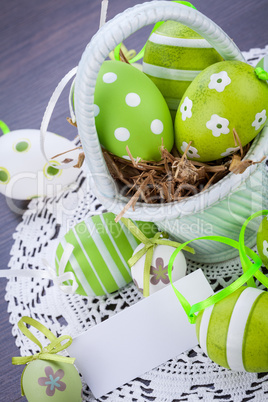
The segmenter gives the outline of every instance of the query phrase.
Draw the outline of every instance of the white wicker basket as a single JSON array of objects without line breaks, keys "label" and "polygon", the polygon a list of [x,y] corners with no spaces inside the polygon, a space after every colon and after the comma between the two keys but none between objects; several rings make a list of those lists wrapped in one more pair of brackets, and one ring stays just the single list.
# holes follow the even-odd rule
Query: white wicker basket
[{"label": "white wicker basket", "polygon": [[[92,39],[85,50],[78,67],[74,96],[76,114],[78,129],[91,177],[89,179],[94,192],[107,209],[117,214],[121,211],[129,200],[121,195],[106,166],[102,153],[96,130],[93,109],[95,84],[100,67],[107,56],[120,42],[142,27],[163,20],[175,20],[188,26],[203,36],[222,56],[226,60],[239,60],[244,61],[242,54],[230,38],[212,21],[196,10],[181,4],[165,1],[151,1],[128,9],[104,25]],[[241,175],[228,174],[225,178],[205,191],[182,201],[160,205],[137,203],[135,207],[135,211],[129,210],[125,216],[138,220],[153,221],[162,229],[167,231],[175,239],[184,241],[208,234],[229,236],[237,240],[242,223],[251,213],[266,207],[262,170],[260,166],[255,165],[248,169]],[[223,261],[236,255],[236,250],[230,250],[227,246],[206,241],[192,243],[196,251],[194,259],[201,262],[210,262]],[[265,139],[267,132],[266,127],[256,138],[249,152],[245,157],[257,161],[268,153],[268,143]],[[248,230],[246,239],[249,246],[254,245],[256,240],[256,223],[253,230]]]}]

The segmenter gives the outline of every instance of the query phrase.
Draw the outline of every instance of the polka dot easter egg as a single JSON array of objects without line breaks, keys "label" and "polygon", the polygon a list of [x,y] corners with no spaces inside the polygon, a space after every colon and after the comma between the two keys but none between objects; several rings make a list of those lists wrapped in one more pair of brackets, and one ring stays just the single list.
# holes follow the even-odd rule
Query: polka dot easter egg
[{"label": "polka dot easter egg", "polygon": [[82,401],[82,383],[78,372],[75,367],[71,364],[53,361],[47,361],[38,359],[31,362],[27,365],[23,374],[22,382],[22,386],[26,397],[29,402],[43,402],[47,401],[62,402],[78,402]]},{"label": "polka dot easter egg", "polygon": [[257,245],[258,253],[264,265],[268,268],[268,216],[267,216],[265,217],[264,217],[259,227],[257,235]]},{"label": "polka dot easter egg", "polygon": [[[166,245],[157,245],[154,249],[152,261],[150,269],[150,274],[149,293],[150,295],[163,288],[170,283],[168,275],[168,265],[170,258],[174,251],[174,247]],[[131,273],[134,283],[140,292],[143,293],[144,283],[144,268],[145,264],[146,254],[144,254],[131,268]],[[177,256],[174,262],[172,269],[172,280],[173,282],[185,276],[187,267],[186,260],[183,253],[181,251]],[[141,243],[135,250],[133,254],[134,255],[145,246]]]},{"label": "polka dot easter egg", "polygon": [[[76,293],[86,296],[99,296],[114,292],[124,286],[132,280],[129,267],[127,262],[140,242],[135,238],[122,222],[115,223],[115,215],[112,213],[103,213],[105,214],[90,217],[78,224],[65,235],[58,246],[56,252],[56,270],[58,274],[60,262],[67,244],[71,244],[74,248],[64,271],[74,273],[78,286]],[[139,229],[149,238],[154,236],[157,232],[157,228],[153,223],[147,222],[135,222]]]},{"label": "polka dot easter egg", "polygon": [[268,86],[266,82],[259,79],[250,65],[239,61],[225,61],[214,64],[198,75],[186,91],[182,99],[177,112],[175,122],[175,138],[176,146],[180,153],[184,152],[188,143],[193,141],[187,153],[188,158],[203,162],[215,160],[229,155],[238,149],[234,141],[233,128],[237,132],[243,146],[249,143],[260,131],[264,126],[267,118],[268,102]]},{"label": "polka dot easter egg", "polygon": [[[39,130],[24,129],[26,130],[20,130],[12,131],[0,137],[0,192],[5,195],[11,198],[21,200],[30,199],[34,197],[47,195],[52,196],[56,195],[58,191],[69,185],[75,181],[79,173],[76,169],[61,170],[57,168],[62,158],[53,159],[53,167],[49,164],[41,153],[40,144],[40,134]],[[72,142],[58,135],[48,132],[46,138],[45,146],[46,154],[52,157],[57,154],[74,148]],[[79,151],[73,151],[67,155],[71,158],[77,158]]]},{"label": "polka dot easter egg", "polygon": [[199,313],[197,317],[196,326],[196,330],[199,343],[203,350],[209,357],[213,361],[222,366],[236,371],[259,372],[268,372],[268,296],[267,292],[255,288],[247,287],[242,287],[221,301]]},{"label": "polka dot easter egg", "polygon": [[159,149],[163,141],[164,146],[171,151],[174,141],[173,125],[169,110],[163,97],[158,89],[147,76],[133,66],[122,62],[114,61],[105,61],[102,66],[99,73],[96,85],[94,99],[94,108],[96,128],[101,145],[109,151],[118,156],[129,160],[129,157],[125,147],[128,146],[131,153],[134,158],[140,157],[145,160],[153,160],[157,161],[161,159],[161,155]]},{"label": "polka dot easter egg", "polygon": [[154,33],[150,36],[146,45],[143,63],[143,70],[148,76],[157,86],[164,96],[174,118],[181,99],[185,91],[196,76],[205,68],[216,62],[222,61],[222,57],[217,52],[208,42],[195,32],[181,23],[174,21],[167,21],[158,27]]}]

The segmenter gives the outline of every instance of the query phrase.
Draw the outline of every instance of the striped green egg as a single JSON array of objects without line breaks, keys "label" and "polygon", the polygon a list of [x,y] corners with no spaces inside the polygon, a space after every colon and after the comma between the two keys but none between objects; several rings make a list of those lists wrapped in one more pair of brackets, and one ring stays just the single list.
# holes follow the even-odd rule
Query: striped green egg
[{"label": "striped green egg", "polygon": [[174,118],[181,99],[185,91],[196,76],[204,69],[212,64],[223,60],[216,50],[204,39],[198,34],[181,23],[174,21],[166,21],[151,35],[146,45],[143,63],[143,70],[156,85],[162,93],[170,109],[171,113]]},{"label": "striped green egg", "polygon": [[199,343],[203,350],[209,357],[213,361],[222,366],[236,371],[257,372],[264,372],[268,371],[268,294],[259,289],[248,287],[242,287],[221,301],[199,313],[196,322],[196,332]]},{"label": "striped green egg", "polygon": [[257,235],[257,245],[258,253],[264,265],[268,268],[268,215],[263,218],[263,219],[259,227]]},{"label": "striped green egg", "polygon": [[[140,242],[134,237],[122,222],[115,223],[115,216],[112,212],[90,217],[79,223],[75,227],[68,231],[57,247],[55,260],[57,275],[59,270],[59,265],[65,248],[68,243],[74,247],[73,251],[65,268],[64,272],[73,272],[75,276],[78,286],[76,293],[86,296],[99,296],[114,292],[132,281],[130,270],[127,262]],[[153,237],[157,231],[157,227],[152,222],[134,222],[148,238]]]}]

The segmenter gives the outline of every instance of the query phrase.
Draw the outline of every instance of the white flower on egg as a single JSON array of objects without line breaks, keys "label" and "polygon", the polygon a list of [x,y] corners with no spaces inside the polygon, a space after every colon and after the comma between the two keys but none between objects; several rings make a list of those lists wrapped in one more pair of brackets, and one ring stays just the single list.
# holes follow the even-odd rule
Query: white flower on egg
[{"label": "white flower on egg", "polygon": [[266,110],[264,109],[262,112],[258,113],[255,115],[255,119],[253,123],[252,124],[253,127],[255,127],[255,130],[259,130],[259,129],[265,122],[267,118],[266,114]]},{"label": "white flower on egg", "polygon": [[263,253],[267,258],[268,256],[268,243],[265,239],[263,242]]},{"label": "white flower on egg", "polygon": [[186,97],[180,108],[180,110],[182,114],[182,120],[184,121],[187,119],[185,118],[190,118],[192,117],[192,113],[191,108],[192,110],[193,102],[187,97]]},{"label": "white flower on egg", "polygon": [[221,156],[224,157],[228,156],[237,151],[237,149],[238,151],[240,147],[239,146],[237,147],[232,148],[227,148],[225,152],[221,153]]},{"label": "white flower on egg", "polygon": [[[200,158],[200,155],[198,155],[198,151],[196,147],[190,146],[186,154],[188,158]],[[181,147],[181,151],[184,153],[188,145],[187,142],[183,142]]]},{"label": "white flower on egg", "polygon": [[230,84],[231,82],[231,80],[226,71],[222,71],[216,74],[212,74],[210,78],[210,82],[208,85],[209,89],[214,89],[218,92],[223,92],[226,86]]},{"label": "white flower on egg", "polygon": [[228,134],[230,131],[228,127],[229,123],[229,121],[225,118],[223,118],[217,115],[218,114],[214,114],[210,117],[212,118],[206,123],[206,127],[210,130],[211,130],[214,137],[218,137],[222,134]]}]

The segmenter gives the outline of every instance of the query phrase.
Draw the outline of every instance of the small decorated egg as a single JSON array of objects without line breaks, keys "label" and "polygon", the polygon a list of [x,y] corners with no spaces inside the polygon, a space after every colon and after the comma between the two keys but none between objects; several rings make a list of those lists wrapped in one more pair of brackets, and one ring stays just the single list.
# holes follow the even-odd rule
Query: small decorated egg
[{"label": "small decorated egg", "polygon": [[55,361],[49,361],[37,359],[31,362],[26,367],[22,379],[22,386],[26,397],[29,402],[43,402],[47,401],[62,402],[78,402],[82,401],[82,383],[78,372],[73,364],[64,363]]},{"label": "small decorated egg", "polygon": [[[65,248],[68,243],[74,246],[73,251],[65,268],[64,272],[73,272],[75,276],[78,286],[76,293],[86,296],[99,296],[114,292],[127,284],[132,280],[129,267],[127,262],[140,242],[135,238],[122,222],[115,223],[115,216],[112,212],[103,214],[90,217],[79,223],[64,236],[57,248],[55,261],[57,273],[59,269],[59,265]],[[142,231],[144,235],[150,238],[157,232],[157,228],[153,223],[147,222],[135,222],[138,228]]]},{"label": "small decorated egg", "polygon": [[[54,168],[49,164],[41,153],[40,142],[40,134],[39,130],[28,129],[20,130],[12,131],[0,137],[0,192],[10,198],[21,200],[25,200],[40,196],[54,196],[61,190],[75,181],[79,173],[78,169],[56,169],[64,157],[59,157],[53,160]],[[67,139],[55,134],[48,132],[46,137],[45,146],[46,154],[50,157],[74,148],[73,143]],[[79,150],[68,153],[68,158],[78,158]]]},{"label": "small decorated egg", "polygon": [[268,372],[268,296],[267,292],[255,288],[247,287],[242,287],[227,297],[212,306],[207,308],[198,314],[196,324],[196,331],[198,340],[201,347],[211,360],[222,366],[236,371],[259,372]]},{"label": "small decorated egg", "polygon": [[[150,274],[149,293],[150,295],[163,288],[170,283],[168,275],[168,265],[170,258],[174,251],[174,247],[168,246],[169,245],[161,245],[163,244],[155,246],[153,254],[152,262],[150,268]],[[144,283],[144,271],[146,255],[145,253],[131,268],[131,273],[134,283],[140,292],[143,293]],[[186,260],[183,253],[181,252],[177,255],[172,268],[172,280],[173,282],[185,276],[186,272],[187,265]],[[135,250],[133,254],[134,255],[145,246],[141,243]]]},{"label": "small decorated egg", "polygon": [[183,154],[189,142],[193,141],[187,153],[188,158],[203,162],[219,159],[229,155],[239,149],[234,141],[233,128],[237,132],[243,146],[250,142],[260,131],[264,126],[267,118],[268,100],[268,84],[264,81],[259,79],[250,65],[239,61],[223,61],[215,64],[205,69],[192,83],[186,91],[181,101],[175,120],[175,140],[178,151]]},{"label": "small decorated egg", "polygon": [[167,21],[158,27],[154,33],[150,36],[146,45],[143,63],[143,70],[148,76],[157,86],[162,93],[170,109],[171,113],[174,118],[181,99],[185,91],[196,76],[205,68],[216,62],[222,61],[222,57],[217,52],[209,43],[198,34],[186,26],[176,21]]},{"label": "small decorated egg", "polygon": [[259,227],[257,235],[257,245],[258,253],[264,265],[268,268],[268,216],[265,216],[262,221]]},{"label": "small decorated egg", "polygon": [[260,67],[264,70],[268,72],[268,54],[266,55],[260,60],[256,66],[256,67]]},{"label": "small decorated egg", "polygon": [[164,146],[170,151],[174,142],[174,134],[172,121],[169,110],[161,93],[148,77],[136,68],[128,64],[117,61],[105,61],[102,66],[99,73],[95,89],[94,100],[94,110],[96,127],[101,145],[109,151],[118,156],[129,160],[129,158],[126,148],[128,146],[131,153],[134,158],[140,157],[146,160],[153,160],[157,161],[161,159],[160,148],[163,139]]}]

